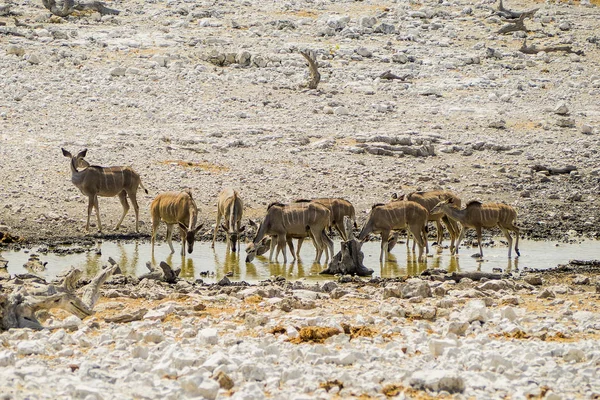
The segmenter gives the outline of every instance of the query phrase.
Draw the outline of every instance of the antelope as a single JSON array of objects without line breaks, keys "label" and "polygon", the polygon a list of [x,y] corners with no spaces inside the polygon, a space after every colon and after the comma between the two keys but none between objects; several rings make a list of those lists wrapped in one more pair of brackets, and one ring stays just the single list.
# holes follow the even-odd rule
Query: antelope
[{"label": "antelope", "polygon": [[115,228],[116,231],[120,226],[130,208],[127,199],[129,196],[135,212],[136,228],[136,232],[139,232],[139,208],[136,197],[138,186],[148,193],[147,189],[142,185],[140,177],[132,168],[118,166],[110,167],[93,166],[83,159],[87,153],[87,148],[80,152],[75,156],[63,148],[61,148],[63,155],[71,160],[70,164],[72,175],[71,179],[73,184],[89,199],[87,216],[86,231],[89,231],[90,218],[93,207],[95,209],[98,226],[98,232],[102,232],[98,201],[98,196],[105,197],[113,197],[118,195],[120,201],[123,208],[123,213]]},{"label": "antelope", "polygon": [[236,253],[239,234],[245,230],[245,226],[241,226],[241,223],[243,211],[243,203],[237,192],[232,189],[225,189],[218,195],[217,208],[217,216],[215,228],[213,234],[212,248],[214,248],[216,236],[221,218],[224,217],[225,221],[221,226],[226,233],[227,247],[227,251],[231,250]]},{"label": "antelope", "polygon": [[519,228],[514,225],[517,217],[516,209],[508,205],[500,203],[491,203],[483,204],[478,201],[472,201],[467,204],[465,209],[461,209],[456,206],[453,199],[450,198],[440,202],[432,209],[432,213],[443,213],[451,219],[460,223],[462,226],[453,254],[458,254],[458,248],[467,228],[475,228],[477,233],[480,256],[483,257],[482,245],[481,244],[482,228],[491,228],[498,226],[508,241],[508,257],[511,258],[512,238],[509,231],[515,232],[516,236],[515,251],[519,257],[521,255],[518,248],[519,236]]},{"label": "antelope", "polygon": [[[339,198],[318,198],[310,200],[300,199],[295,201],[296,203],[303,202],[310,202],[310,201],[318,203],[328,208],[331,213],[331,227],[335,228],[342,238],[343,241],[348,241],[348,236],[344,224],[344,217],[347,216],[353,221],[355,228],[356,224],[355,210],[352,204],[347,200]],[[300,241],[299,246],[300,248]]]},{"label": "antelope", "polygon": [[[442,213],[432,213],[431,210],[441,201],[452,198],[454,203],[460,208],[461,200],[453,192],[438,190],[437,191],[417,192],[413,192],[406,195],[397,196],[393,193],[392,197],[399,200],[403,199],[416,202],[426,208],[429,212],[429,216],[428,221],[433,221],[436,223],[437,239],[437,243],[441,246],[443,239],[443,230],[442,221],[448,230],[451,242],[450,247],[451,252],[454,249],[455,243],[459,233],[459,229],[456,222],[450,219]],[[413,252],[415,249],[415,244],[413,241]],[[407,248],[409,245],[409,240],[407,240]]]},{"label": "antelope", "polygon": [[152,253],[154,253],[154,245],[158,227],[163,220],[167,225],[167,241],[173,254],[174,250],[171,240],[173,227],[176,223],[180,229],[180,235],[182,243],[181,252],[181,256],[185,255],[186,241],[188,246],[187,252],[192,254],[196,233],[201,229],[202,223],[196,227],[198,210],[195,202],[189,189],[179,192],[165,192],[157,195],[151,204],[150,210],[152,219]]},{"label": "antelope", "polygon": [[407,228],[412,233],[419,248],[419,253],[418,258],[420,262],[423,258],[423,251],[427,237],[425,232],[428,216],[428,211],[424,207],[417,203],[409,201],[395,201],[385,204],[375,204],[372,208],[367,220],[358,237],[358,241],[364,241],[370,233],[381,233],[381,245],[380,262],[383,261],[384,253],[386,261],[388,256],[388,242],[391,231]]},{"label": "antelope", "polygon": [[272,261],[272,256],[275,240],[277,245],[275,260],[277,260],[279,252],[283,253],[284,263],[287,263],[286,248],[286,241],[288,245],[292,238],[304,238],[308,236],[312,238],[317,251],[315,262],[319,262],[324,248],[326,253],[326,264],[329,260],[329,254],[333,254],[333,243],[326,234],[325,230],[331,223],[331,212],[325,206],[312,202],[306,203],[293,203],[289,205],[278,203],[271,203],[267,209],[267,214],[262,222],[258,227],[256,235],[251,244],[246,250],[247,254],[246,262],[251,262],[255,256],[257,247],[266,234],[272,236],[270,257],[268,261]]}]

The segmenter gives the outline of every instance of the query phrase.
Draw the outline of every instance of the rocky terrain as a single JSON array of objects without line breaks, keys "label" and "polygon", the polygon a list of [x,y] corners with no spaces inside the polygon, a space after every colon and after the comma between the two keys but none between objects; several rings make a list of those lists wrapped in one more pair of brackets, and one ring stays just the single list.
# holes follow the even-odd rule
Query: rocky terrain
[{"label": "rocky terrain", "polygon": [[[536,238],[561,238],[578,233],[598,237],[600,161],[597,154],[600,128],[599,20],[596,2],[504,4],[507,9],[522,10],[540,7],[532,19],[525,20],[529,32],[496,33],[506,23],[492,11],[498,6],[490,2],[348,1],[233,2],[135,1],[109,3],[120,15],[80,12],[66,18],[53,17],[39,2],[17,1],[0,18],[0,224],[0,229],[33,241],[83,235],[87,200],[71,183],[68,160],[61,155],[61,146],[73,152],[88,147],[87,160],[96,165],[132,165],[151,192],[140,196],[143,232],[149,233],[148,205],[158,192],[191,187],[201,207],[201,219],[213,221],[217,193],[227,185],[238,189],[245,200],[247,216],[261,217],[268,202],[315,196],[341,196],[355,203],[362,219],[372,203],[386,201],[392,193],[439,188],[454,190],[466,200],[504,201],[517,207],[524,233]],[[310,75],[301,49],[315,52],[322,80],[315,91],[304,87]],[[121,212],[118,199],[100,198],[100,211],[106,227],[115,226]],[[555,52],[532,55],[519,52],[526,35],[528,46],[570,46],[575,53]],[[559,168],[572,165],[578,169],[567,174],[553,175],[530,168],[535,165]],[[133,218],[130,214],[121,231],[133,231]],[[380,78],[385,71],[405,80]]]},{"label": "rocky terrain", "polygon": [[[79,398],[83,399],[150,398],[170,399],[187,398],[279,399],[338,398],[536,398],[545,399],[596,398],[599,394],[600,353],[597,348],[600,326],[597,305],[599,288],[596,274],[526,274],[518,280],[446,280],[435,271],[426,279],[362,281],[348,277],[315,285],[275,279],[254,286],[233,286],[226,282],[208,286],[182,280],[172,285],[145,279],[140,282],[117,275],[107,281],[94,316],[82,320],[59,311],[39,314],[53,330],[13,329],[0,334],[0,390],[5,398]],[[40,285],[26,279],[13,283],[34,291]]]},{"label": "rocky terrain", "polygon": [[[200,207],[200,219],[210,233],[218,191],[227,186],[237,188],[244,200],[246,217],[261,217],[268,203],[319,196],[345,197],[357,206],[359,225],[373,203],[385,201],[394,193],[441,188],[453,190],[465,200],[504,201],[516,207],[524,235],[542,240],[600,236],[600,104],[600,14],[597,0],[505,3],[513,11],[540,9],[524,21],[528,31],[498,34],[507,23],[497,14],[498,4],[488,1],[341,1],[297,0],[268,2],[253,0],[218,1],[138,0],[106,2],[121,13],[111,16],[82,10],[64,18],[51,15],[39,2],[15,0],[0,7],[0,241],[13,235],[35,244],[84,237],[87,200],[71,182],[69,165],[60,148],[74,152],[88,148],[87,161],[99,165],[132,165],[150,193],[139,192],[143,237],[150,233],[148,207],[156,193],[190,187]],[[582,274],[524,275],[512,279],[444,281],[438,278],[361,281],[345,277],[317,285],[273,279],[256,286],[210,286],[183,280],[170,284],[115,276],[107,282],[93,316],[82,320],[59,310],[38,313],[48,330],[12,329],[0,333],[0,391],[2,398],[296,398],[451,398],[593,398],[600,396],[596,270]],[[117,198],[100,198],[100,209],[106,235],[119,219],[122,209]],[[13,289],[37,290],[35,278],[0,279],[0,310]],[[302,50],[315,53],[321,78],[317,89],[308,89],[309,71]],[[570,51],[522,53],[525,38],[527,47],[570,46]],[[119,233],[134,231],[132,211]]]}]

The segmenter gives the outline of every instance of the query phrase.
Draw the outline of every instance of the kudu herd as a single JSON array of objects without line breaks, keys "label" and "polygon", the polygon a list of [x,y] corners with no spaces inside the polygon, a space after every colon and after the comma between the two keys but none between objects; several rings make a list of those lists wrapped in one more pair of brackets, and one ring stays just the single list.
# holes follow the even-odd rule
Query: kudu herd
[{"label": "kudu herd", "polygon": [[[381,234],[380,262],[388,259],[388,250],[394,245],[399,230],[406,230],[414,239],[412,251],[418,246],[418,261],[424,261],[429,250],[427,236],[427,222],[436,222],[437,234],[437,244],[441,246],[443,238],[443,225],[449,231],[451,255],[458,254],[458,249],[468,227],[476,230],[481,258],[483,254],[481,242],[482,229],[498,227],[508,240],[508,257],[511,257],[512,242],[511,231],[516,234],[515,251],[518,257],[519,228],[515,224],[517,215],[514,208],[506,204],[471,201],[461,210],[461,200],[451,191],[415,192],[398,196],[393,194],[390,202],[373,206],[358,236],[360,243],[366,241],[370,234]],[[263,220],[259,223],[249,219],[249,223],[255,230],[254,238],[246,246],[246,262],[250,262],[257,256],[269,250],[269,261],[278,259],[279,253],[283,253],[283,262],[287,263],[286,244],[290,249],[293,260],[297,259],[304,239],[310,238],[316,249],[315,261],[319,264],[324,250],[326,264],[333,255],[333,242],[326,232],[336,229],[343,241],[347,241],[349,236],[344,223],[344,218],[348,218],[356,229],[356,214],[353,205],[346,200],[338,198],[318,198],[309,200],[303,199],[287,204],[275,202],[268,206]],[[69,158],[73,184],[89,198],[86,231],[89,231],[91,212],[95,209],[99,232],[102,230],[97,197],[111,197],[118,196],[123,208],[123,213],[115,229],[119,228],[129,209],[128,196],[134,208],[136,221],[136,232],[139,232],[139,208],[136,197],[138,186],[148,192],[142,184],[139,175],[129,167],[103,167],[91,165],[84,159],[88,150],[83,150],[75,156],[61,148],[64,156]],[[192,253],[196,235],[203,225],[197,225],[198,209],[189,188],[179,192],[166,192],[157,195],[150,205],[152,224],[151,244],[153,253],[157,231],[161,221],[167,224],[167,242],[173,254],[172,233],[175,223],[179,227],[182,244],[180,254]],[[217,215],[212,241],[213,249],[219,227],[225,232],[227,251],[238,252],[240,236],[246,229],[242,224],[244,204],[238,192],[230,188],[222,190],[217,199]],[[292,239],[299,239],[295,252]]]}]

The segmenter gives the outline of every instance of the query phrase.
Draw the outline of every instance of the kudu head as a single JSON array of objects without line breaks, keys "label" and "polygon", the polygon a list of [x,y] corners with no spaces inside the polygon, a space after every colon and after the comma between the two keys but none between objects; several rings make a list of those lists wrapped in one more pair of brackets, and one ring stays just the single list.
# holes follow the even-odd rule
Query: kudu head
[{"label": "kudu head", "polygon": [[[249,225],[256,230],[255,237],[253,241],[247,244],[245,251],[246,251],[246,262],[252,262],[255,256],[259,255],[264,254],[269,247],[267,244],[266,248],[264,244],[267,240],[266,236],[256,244],[256,237],[260,229],[260,224],[258,224],[252,220],[249,220]],[[269,240],[269,246],[270,244],[270,238]]]},{"label": "kudu head", "polygon": [[221,224],[221,228],[226,232],[227,239],[230,244],[231,242],[231,249],[234,254],[237,250],[237,244],[239,240],[240,234],[245,231],[246,226],[245,225],[240,228],[238,232],[234,231],[233,227],[228,227],[224,225],[226,224]]},{"label": "kudu head", "polygon": [[185,231],[185,238],[187,245],[187,251],[190,255],[193,251],[193,249],[195,240],[195,236],[198,231],[202,228],[203,224],[198,225],[196,228],[190,229],[184,224],[180,222],[179,223],[179,227],[183,230]]},{"label": "kudu head", "polygon": [[85,149],[77,154],[78,155],[74,156],[68,151],[63,148],[61,148],[62,152],[64,156],[71,159],[72,165],[76,168],[74,169],[81,168],[86,168],[90,166],[90,164],[83,158],[85,157],[87,153],[87,149]]},{"label": "kudu head", "polygon": [[454,205],[453,198],[449,198],[440,202],[435,206],[431,209],[430,214],[436,214],[441,213],[444,206],[449,205]]}]

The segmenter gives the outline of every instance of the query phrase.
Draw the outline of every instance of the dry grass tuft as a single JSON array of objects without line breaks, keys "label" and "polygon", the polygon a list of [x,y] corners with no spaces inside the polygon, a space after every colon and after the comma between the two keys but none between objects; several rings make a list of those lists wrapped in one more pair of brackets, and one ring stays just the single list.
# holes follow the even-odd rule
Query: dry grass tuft
[{"label": "dry grass tuft", "polygon": [[344,333],[351,336],[351,339],[354,339],[358,337],[374,337],[378,332],[367,326],[351,326],[347,324],[341,324],[342,328],[344,329]]},{"label": "dry grass tuft", "polygon": [[328,393],[333,387],[337,386],[340,390],[344,387],[343,383],[336,379],[337,380],[329,380],[325,382],[321,382],[318,387],[325,389]]},{"label": "dry grass tuft", "polygon": [[202,170],[214,173],[220,173],[229,171],[231,169],[228,167],[208,162],[193,162],[181,160],[166,160],[161,162],[161,164],[168,165],[176,165],[183,168],[201,169]]},{"label": "dry grass tuft", "polygon": [[245,298],[244,301],[249,304],[257,304],[263,301],[263,298],[260,296],[256,295],[252,295]]},{"label": "dry grass tuft", "polygon": [[289,342],[296,344],[305,343],[322,343],[330,337],[341,333],[338,329],[330,327],[322,327],[310,326],[308,327],[304,327],[300,329],[298,337],[290,339]]},{"label": "dry grass tuft", "polygon": [[282,326],[279,325],[274,327],[268,332],[274,335],[283,334],[284,334],[287,332],[285,328]]}]

